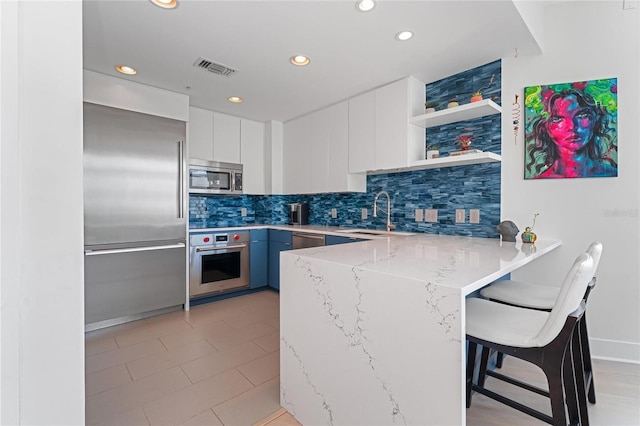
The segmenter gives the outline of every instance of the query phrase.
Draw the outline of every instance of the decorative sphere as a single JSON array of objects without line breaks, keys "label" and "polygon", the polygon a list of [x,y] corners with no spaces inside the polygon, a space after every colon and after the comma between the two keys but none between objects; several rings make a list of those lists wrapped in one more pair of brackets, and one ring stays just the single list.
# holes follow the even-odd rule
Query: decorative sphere
[{"label": "decorative sphere", "polygon": [[502,238],[502,241],[509,242],[516,242],[516,236],[519,230],[515,223],[511,221],[507,220],[508,221],[503,221],[496,227]]}]

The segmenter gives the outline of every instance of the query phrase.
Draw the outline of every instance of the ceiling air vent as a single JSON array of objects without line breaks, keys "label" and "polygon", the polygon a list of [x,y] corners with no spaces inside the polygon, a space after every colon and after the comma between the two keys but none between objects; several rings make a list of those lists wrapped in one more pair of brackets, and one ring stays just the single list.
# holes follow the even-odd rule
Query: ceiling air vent
[{"label": "ceiling air vent", "polygon": [[210,60],[200,57],[194,64],[195,67],[201,68],[213,73],[216,74],[228,77],[230,77],[239,71],[222,64],[214,62]]}]

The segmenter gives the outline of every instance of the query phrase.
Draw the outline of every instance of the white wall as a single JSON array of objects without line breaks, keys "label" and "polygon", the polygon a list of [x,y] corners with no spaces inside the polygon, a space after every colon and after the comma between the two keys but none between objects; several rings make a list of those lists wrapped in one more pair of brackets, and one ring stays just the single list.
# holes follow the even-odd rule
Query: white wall
[{"label": "white wall", "polygon": [[189,96],[123,79],[110,76],[87,70],[83,71],[83,99],[87,102],[168,118],[188,122],[189,118]]},{"label": "white wall", "polygon": [[[639,9],[622,10],[622,1],[586,1],[551,4],[545,11],[544,29],[545,52],[538,56],[503,59],[503,69],[502,218],[512,220],[522,229],[531,223],[533,214],[539,212],[535,230],[539,238],[561,239],[564,245],[555,253],[516,272],[514,278],[546,283],[561,281],[572,261],[592,240],[601,240],[605,247],[597,275],[598,283],[588,303],[588,323],[594,357],[612,358],[640,362],[640,221],[638,213],[640,194],[640,124]],[[521,103],[524,86],[587,80],[618,77],[619,124],[618,131],[619,155],[619,177],[613,178],[523,180],[524,141],[521,127],[519,138],[514,142],[511,112],[515,94],[519,94]]]},{"label": "white wall", "polygon": [[82,161],[82,2],[78,0],[65,2],[0,1],[0,159],[1,163],[0,256],[0,324],[0,424],[71,425],[84,423],[84,331]]}]

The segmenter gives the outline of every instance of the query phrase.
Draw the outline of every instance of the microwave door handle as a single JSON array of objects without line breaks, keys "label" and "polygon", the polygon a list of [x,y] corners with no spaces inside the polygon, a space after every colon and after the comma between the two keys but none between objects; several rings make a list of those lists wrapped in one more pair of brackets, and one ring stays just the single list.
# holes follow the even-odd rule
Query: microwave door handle
[{"label": "microwave door handle", "polygon": [[180,219],[184,218],[184,162],[183,141],[179,139],[178,144],[178,200],[178,218]]}]

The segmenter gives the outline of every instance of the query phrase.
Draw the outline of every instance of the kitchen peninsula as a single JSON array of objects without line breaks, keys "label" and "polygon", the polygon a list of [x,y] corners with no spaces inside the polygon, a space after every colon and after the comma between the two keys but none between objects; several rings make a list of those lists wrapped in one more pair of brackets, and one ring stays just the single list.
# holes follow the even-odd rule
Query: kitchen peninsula
[{"label": "kitchen peninsula", "polygon": [[466,296],[560,246],[561,241],[541,240],[535,244],[509,243],[494,239],[424,234],[366,241],[357,243],[285,252],[281,254],[280,314],[281,405],[303,424],[372,425],[410,424],[431,425],[465,425],[464,385],[465,333],[464,301]]}]

